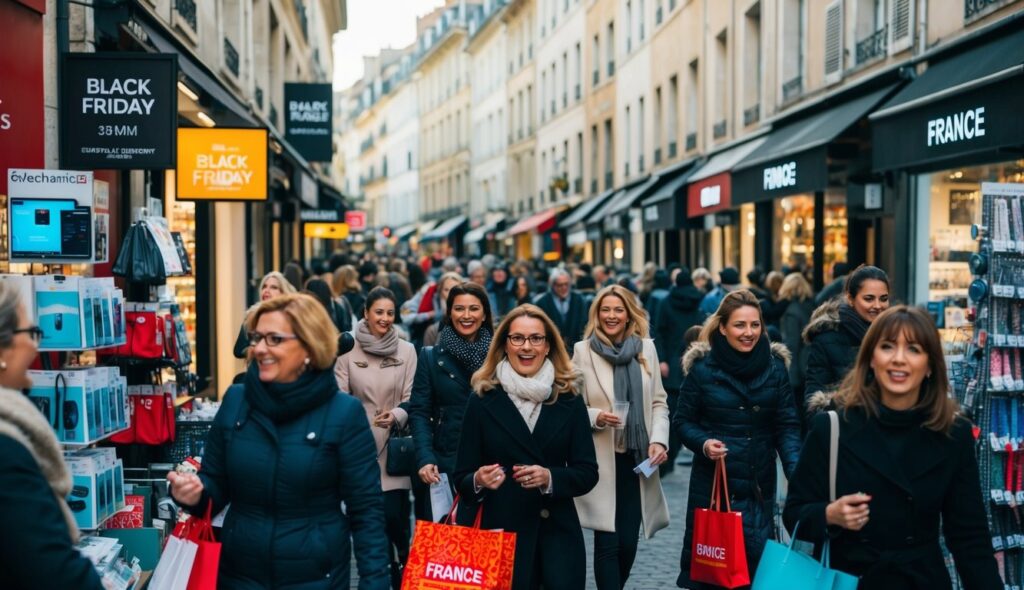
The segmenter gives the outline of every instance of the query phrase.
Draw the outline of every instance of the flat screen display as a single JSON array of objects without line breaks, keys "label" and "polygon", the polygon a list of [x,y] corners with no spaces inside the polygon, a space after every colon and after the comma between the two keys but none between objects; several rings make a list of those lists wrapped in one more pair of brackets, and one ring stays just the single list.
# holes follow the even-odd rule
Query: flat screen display
[{"label": "flat screen display", "polygon": [[40,260],[55,259],[88,260],[92,258],[92,233],[91,208],[79,206],[75,199],[10,198],[10,237],[12,261],[21,260]]}]

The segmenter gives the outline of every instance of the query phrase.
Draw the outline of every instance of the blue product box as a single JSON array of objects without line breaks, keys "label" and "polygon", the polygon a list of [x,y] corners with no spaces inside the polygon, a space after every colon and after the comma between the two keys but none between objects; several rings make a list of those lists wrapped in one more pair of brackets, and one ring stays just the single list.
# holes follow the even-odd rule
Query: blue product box
[{"label": "blue product box", "polygon": [[89,530],[98,528],[103,519],[100,502],[99,467],[96,458],[88,456],[80,456],[74,454],[65,456],[65,461],[68,466],[72,476],[72,491],[66,499],[79,528]]},{"label": "blue product box", "polygon": [[79,444],[90,443],[90,415],[92,411],[91,399],[87,399],[85,371],[33,371],[29,373],[33,381],[29,396],[49,399],[53,411],[53,418],[50,424],[56,424],[56,431],[61,442]]},{"label": "blue product box", "polygon": [[112,297],[112,307],[111,312],[112,318],[113,340],[112,345],[122,345],[127,342],[126,333],[125,306],[123,291],[119,289],[114,289]]},{"label": "blue product box", "polygon": [[29,371],[28,374],[33,383],[29,391],[29,398],[38,408],[59,436],[61,425],[58,420],[59,412],[57,393],[55,386],[55,378],[58,371]]},{"label": "blue product box", "polygon": [[87,282],[83,287],[83,298],[82,302],[83,322],[84,331],[83,336],[83,347],[88,348],[96,347],[96,325],[95,308],[93,294],[91,293]]},{"label": "blue product box", "polygon": [[34,277],[34,286],[36,294],[36,305],[35,312],[37,322],[43,333],[39,346],[39,350],[73,350],[83,348],[83,294],[80,290],[82,278],[59,275],[43,275]]}]

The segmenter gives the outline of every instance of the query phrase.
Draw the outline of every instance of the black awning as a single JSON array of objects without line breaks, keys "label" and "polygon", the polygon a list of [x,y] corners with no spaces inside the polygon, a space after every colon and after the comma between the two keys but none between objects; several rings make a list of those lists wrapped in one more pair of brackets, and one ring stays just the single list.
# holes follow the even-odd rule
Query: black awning
[{"label": "black awning", "polygon": [[895,90],[895,85],[889,85],[836,106],[785,124],[770,132],[763,143],[737,164],[733,170],[732,187],[732,205],[760,201],[793,194],[824,190],[828,183],[828,145],[852,127]]},{"label": "black awning", "polygon": [[579,205],[565,216],[563,220],[559,222],[558,227],[566,229],[586,220],[589,215],[604,204],[617,191],[614,189],[610,189],[598,194],[590,197]]},{"label": "black awning", "polygon": [[1024,94],[1024,29],[1006,27],[989,38],[961,51],[949,51],[929,62],[927,70],[903,89],[871,116],[873,139],[873,168],[880,171],[901,168],[930,167],[939,168],[946,164],[963,164],[965,159],[999,155],[999,150],[1024,146],[1024,119],[1021,115],[1021,98]]},{"label": "black awning", "polygon": [[679,229],[685,226],[687,218],[685,211],[686,205],[686,197],[685,188],[691,175],[697,168],[691,160],[687,165],[675,168],[659,175],[660,182],[658,187],[645,199],[641,203],[643,214],[643,231],[647,232]]}]

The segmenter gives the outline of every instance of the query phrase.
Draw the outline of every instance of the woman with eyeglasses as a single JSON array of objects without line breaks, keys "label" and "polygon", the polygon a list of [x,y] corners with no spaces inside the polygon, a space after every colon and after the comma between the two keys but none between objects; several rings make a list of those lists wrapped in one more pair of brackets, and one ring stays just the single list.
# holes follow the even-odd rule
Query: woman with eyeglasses
[{"label": "woman with eyeglasses", "polygon": [[[598,589],[619,590],[625,587],[636,556],[640,526],[646,539],[669,525],[669,514],[657,467],[667,460],[670,425],[666,392],[662,386],[660,366],[654,342],[648,336],[648,324],[645,312],[634,295],[622,286],[611,285],[598,292],[591,306],[583,340],[575,345],[573,361],[583,374],[583,396],[587,406],[601,476],[596,488],[576,501],[583,526],[594,531],[594,574]],[[633,469],[647,460],[653,471],[649,477],[637,474]]]},{"label": "woman with eyeglasses", "polygon": [[74,517],[65,499],[72,491],[71,478],[52,426],[32,401],[22,392],[33,385],[27,371],[37,355],[37,346],[43,332],[31,324],[17,290],[6,282],[0,282],[0,521],[7,533],[0,535],[0,588],[16,590],[42,588],[69,588],[99,590],[104,588],[91,562],[72,547],[80,535]]},{"label": "woman with eyeglasses", "polygon": [[583,590],[586,580],[586,555],[581,525],[573,499],[589,492],[598,481],[598,468],[586,405],[576,391],[579,374],[574,369],[557,328],[538,306],[527,304],[513,309],[499,325],[482,367],[474,374],[471,383],[475,394],[467,400],[454,477],[462,499],[458,512],[459,523],[469,524],[482,509],[482,528],[516,532],[516,546],[512,590],[533,590],[541,587],[563,590]]},{"label": "woman with eyeglasses", "polygon": [[390,434],[406,425],[408,418],[408,404],[417,367],[416,353],[412,344],[399,338],[394,326],[398,305],[394,292],[382,287],[376,287],[367,294],[363,318],[354,328],[355,345],[351,351],[339,357],[335,365],[335,373],[339,389],[350,393],[361,402],[368,420],[372,423],[384,501],[385,521],[391,559],[392,587],[396,590],[401,586],[401,569],[408,556],[410,539],[410,497],[411,481],[408,475],[387,473],[388,450],[387,445]]},{"label": "woman with eyeglasses", "polygon": [[302,587],[312,589],[349,589],[350,562],[353,546],[361,589],[385,590],[390,587],[383,503],[374,439],[364,412],[357,399],[340,392],[332,369],[336,360],[338,334],[322,305],[308,294],[288,294],[265,300],[248,315],[249,365],[243,383],[228,388],[207,440],[202,468],[198,475],[168,474],[173,499],[193,514],[218,513],[230,504],[221,534],[222,550],[217,588]]}]

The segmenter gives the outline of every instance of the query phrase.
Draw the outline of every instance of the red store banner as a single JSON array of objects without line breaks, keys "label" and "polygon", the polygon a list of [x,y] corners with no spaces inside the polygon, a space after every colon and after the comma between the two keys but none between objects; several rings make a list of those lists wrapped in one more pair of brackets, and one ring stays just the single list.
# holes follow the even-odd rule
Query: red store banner
[{"label": "red store banner", "polygon": [[4,34],[0,36],[0,194],[7,194],[7,168],[44,168],[44,146],[43,27],[42,14],[45,10],[45,0],[0,0],[0,22],[4,23]]}]

